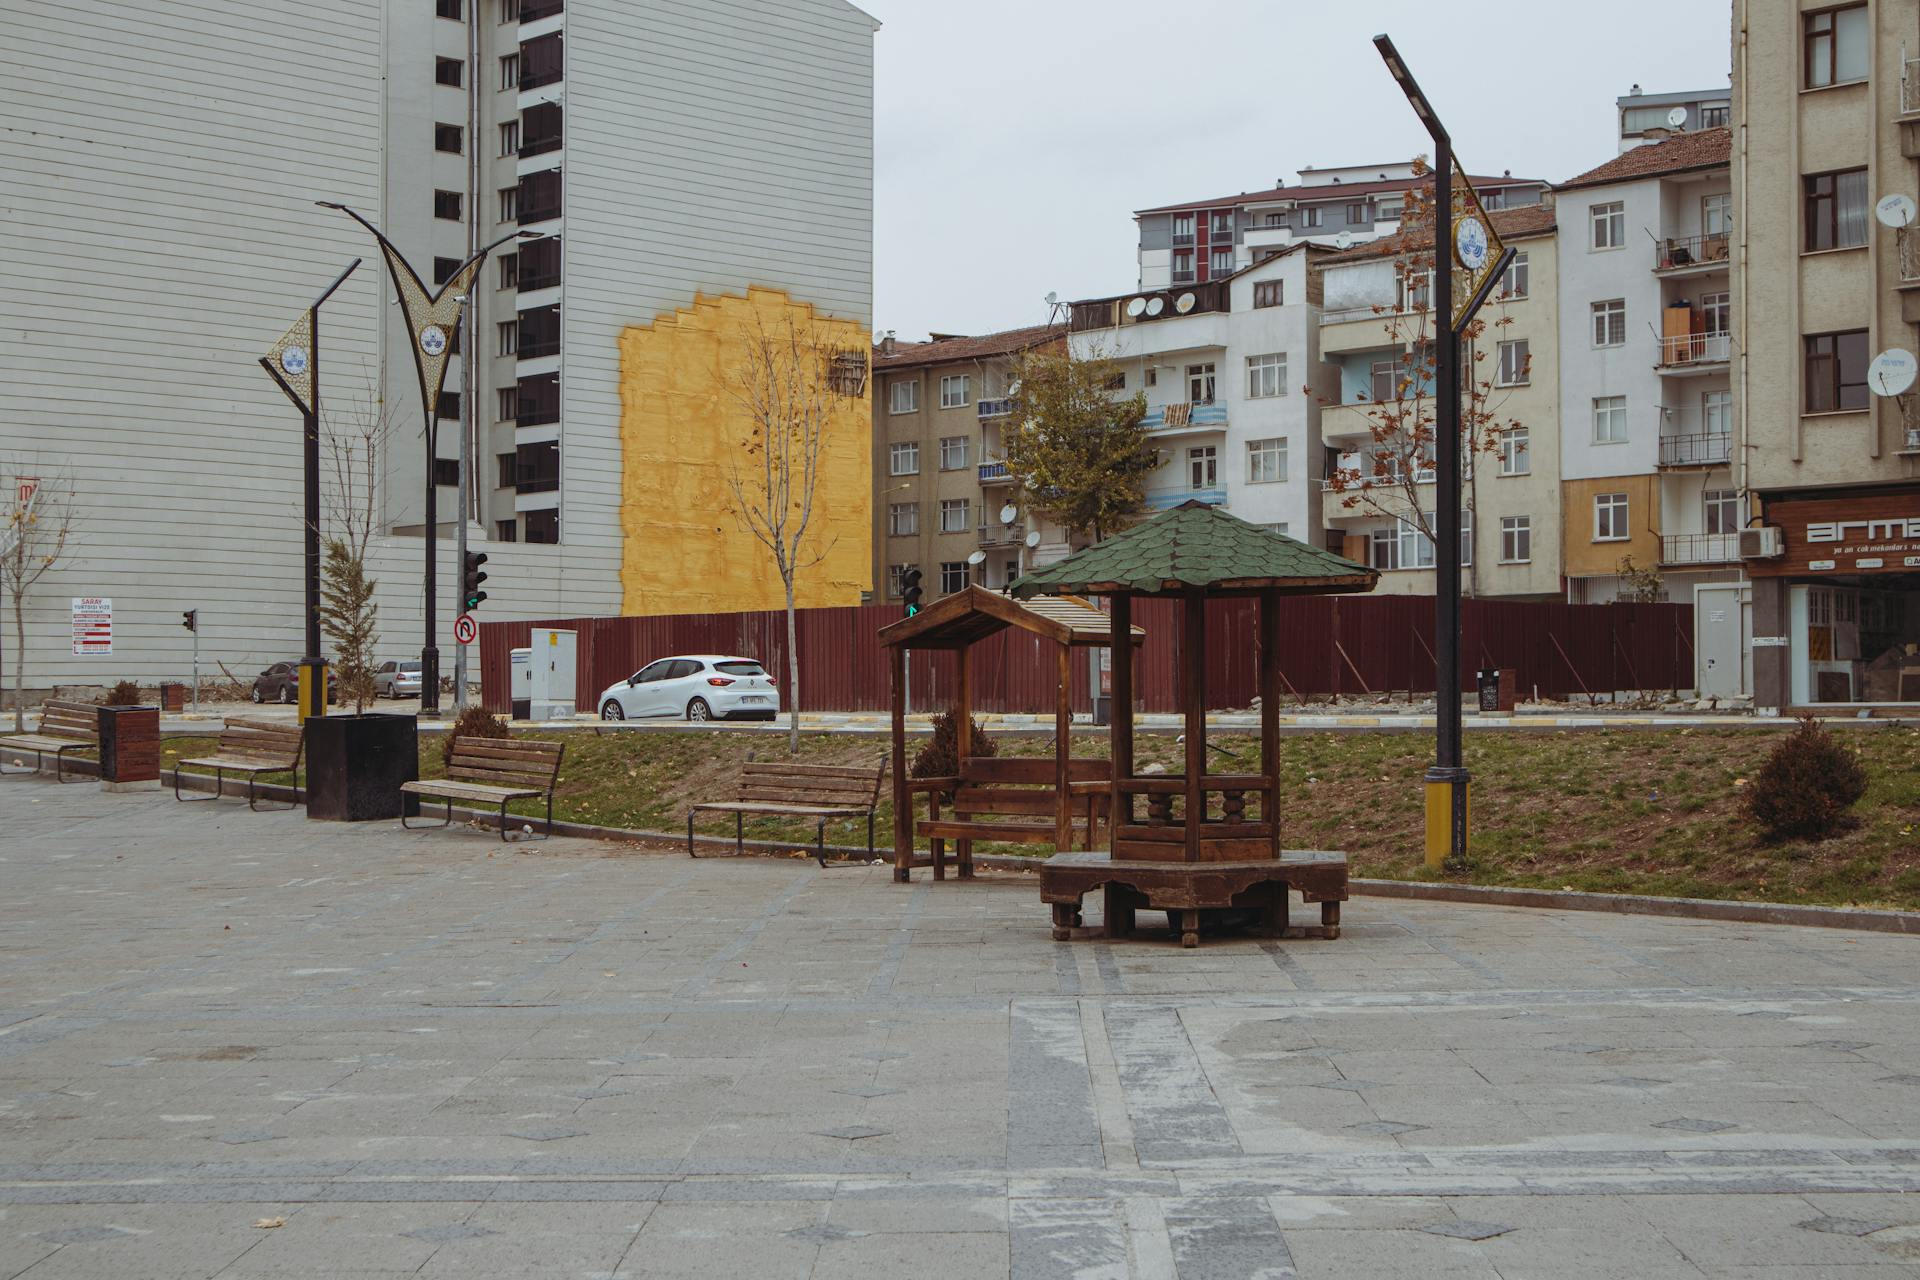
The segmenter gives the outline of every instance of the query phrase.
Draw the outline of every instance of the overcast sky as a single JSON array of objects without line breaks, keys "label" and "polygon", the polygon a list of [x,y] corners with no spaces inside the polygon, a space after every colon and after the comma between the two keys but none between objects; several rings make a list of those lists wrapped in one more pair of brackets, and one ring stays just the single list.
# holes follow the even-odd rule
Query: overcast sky
[{"label": "overcast sky", "polygon": [[1405,160],[1431,146],[1369,42],[1377,32],[1390,34],[1450,130],[1469,170],[1563,180],[1616,154],[1614,100],[1636,82],[1651,93],[1727,86],[1730,17],[1728,0],[1616,0],[1598,9],[1564,0],[1493,0],[1447,5],[1425,0],[1348,0],[1315,6],[1292,0],[856,0],[883,24],[876,36],[875,330],[919,340],[931,330],[976,334],[1045,321],[1048,291],[1069,299],[1118,293],[1136,285],[1134,209],[1292,183],[1299,167]]}]

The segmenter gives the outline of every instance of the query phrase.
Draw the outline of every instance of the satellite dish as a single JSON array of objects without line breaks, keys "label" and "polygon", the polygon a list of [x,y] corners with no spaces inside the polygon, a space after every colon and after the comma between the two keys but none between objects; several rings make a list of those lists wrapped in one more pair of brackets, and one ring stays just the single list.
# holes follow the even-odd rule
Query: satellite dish
[{"label": "satellite dish", "polygon": [[1028,533],[1025,539],[1025,545],[1029,548],[1037,548],[1041,541],[1041,534],[1036,530]]},{"label": "satellite dish", "polygon": [[983,563],[986,559],[986,553],[980,550],[976,550],[967,557],[967,563],[973,566],[977,566]]},{"label": "satellite dish", "polygon": [[1002,506],[999,513],[1000,519],[1003,524],[1011,524],[1018,518],[1018,508],[1010,503]]},{"label": "satellite dish", "polygon": [[1147,308],[1147,300],[1142,297],[1135,297],[1126,304],[1125,313],[1129,318],[1138,318]]},{"label": "satellite dish", "polygon": [[1920,364],[1913,353],[1899,348],[1893,348],[1878,354],[1870,363],[1866,378],[1870,389],[1876,395],[1890,397],[1903,395],[1914,385]]},{"label": "satellite dish", "polygon": [[1151,318],[1159,315],[1165,310],[1165,298],[1156,296],[1146,301],[1146,314]]},{"label": "satellite dish", "polygon": [[1058,305],[1058,296],[1056,291],[1049,291],[1044,300],[1050,308]]},{"label": "satellite dish", "polygon": [[1197,302],[1195,295],[1191,292],[1185,292],[1175,301],[1175,308],[1178,313],[1183,315],[1188,313],[1193,309]]},{"label": "satellite dish", "polygon": [[1347,231],[1342,231],[1335,238],[1334,243],[1337,248],[1343,250],[1350,248],[1354,242],[1354,238],[1351,232]]},{"label": "satellite dish", "polygon": [[1683,128],[1687,119],[1687,109],[1683,106],[1676,106],[1668,114],[1666,118],[1669,127],[1678,130]]},{"label": "satellite dish", "polygon": [[1901,193],[1893,193],[1883,197],[1875,204],[1875,216],[1882,225],[1896,229],[1912,225],[1916,214],[1916,204],[1913,198]]}]

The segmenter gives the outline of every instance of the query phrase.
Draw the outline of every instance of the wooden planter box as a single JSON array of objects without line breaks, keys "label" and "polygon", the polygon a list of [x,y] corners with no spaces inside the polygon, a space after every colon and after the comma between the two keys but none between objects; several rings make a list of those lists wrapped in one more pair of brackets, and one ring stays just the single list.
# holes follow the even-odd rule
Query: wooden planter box
[{"label": "wooden planter box", "polygon": [[308,788],[307,816],[314,820],[361,821],[396,818],[418,814],[418,798],[399,791],[402,783],[418,780],[418,724],[412,715],[364,714],[309,717],[304,725]]},{"label": "wooden planter box", "polygon": [[180,712],[185,709],[187,690],[187,685],[176,683],[167,683],[160,686],[161,696],[161,709],[165,712]]},{"label": "wooden planter box", "polygon": [[151,706],[97,707],[100,769],[103,788],[110,791],[158,789],[160,781],[159,743],[160,737],[160,708]]}]

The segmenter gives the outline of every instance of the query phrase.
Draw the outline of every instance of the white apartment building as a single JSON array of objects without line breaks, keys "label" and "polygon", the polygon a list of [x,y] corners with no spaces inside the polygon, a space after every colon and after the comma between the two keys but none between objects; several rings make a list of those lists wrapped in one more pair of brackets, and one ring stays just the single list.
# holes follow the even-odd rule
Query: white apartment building
[{"label": "white apartment building", "polygon": [[[498,251],[474,300],[471,346],[451,368],[439,411],[441,650],[449,668],[455,472],[463,420],[472,432],[475,486],[469,536],[491,556],[483,620],[620,612],[623,544],[647,517],[622,511],[622,399],[647,393],[620,369],[619,335],[706,296],[776,288],[838,320],[870,324],[873,20],[845,0],[394,0],[348,0],[323,8],[277,0],[247,6],[175,4],[162,21],[133,0],[0,0],[10,51],[0,152],[8,169],[12,272],[1,298],[9,408],[0,426],[0,466],[17,476],[71,476],[80,520],[76,552],[41,583],[27,615],[29,685],[185,678],[191,641],[179,613],[199,609],[203,666],[245,675],[301,651],[300,419],[256,362],[348,260],[367,260],[323,309],[320,362],[327,430],[369,400],[390,420],[371,569],[378,580],[383,650],[405,657],[419,649],[425,435],[408,333],[371,237],[320,200],[344,202],[382,228],[432,286],[477,246],[521,227],[543,237]],[[112,656],[76,656],[69,642],[69,597],[110,597],[115,624]]]}]

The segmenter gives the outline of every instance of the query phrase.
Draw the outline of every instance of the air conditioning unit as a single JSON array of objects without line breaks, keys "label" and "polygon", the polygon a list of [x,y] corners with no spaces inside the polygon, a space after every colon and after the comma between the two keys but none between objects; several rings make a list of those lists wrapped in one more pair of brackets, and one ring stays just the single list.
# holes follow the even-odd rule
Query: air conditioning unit
[{"label": "air conditioning unit", "polygon": [[1783,533],[1780,528],[1772,526],[1761,526],[1741,529],[1738,534],[1739,540],[1738,547],[1740,558],[1745,560],[1781,558],[1785,553]]}]

